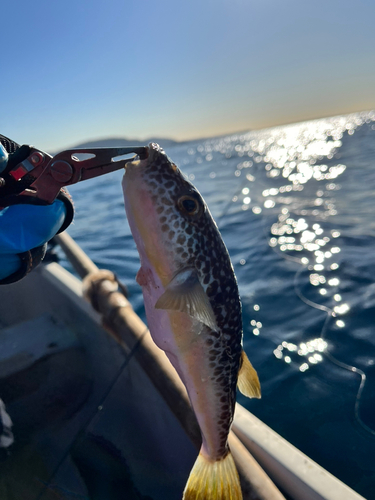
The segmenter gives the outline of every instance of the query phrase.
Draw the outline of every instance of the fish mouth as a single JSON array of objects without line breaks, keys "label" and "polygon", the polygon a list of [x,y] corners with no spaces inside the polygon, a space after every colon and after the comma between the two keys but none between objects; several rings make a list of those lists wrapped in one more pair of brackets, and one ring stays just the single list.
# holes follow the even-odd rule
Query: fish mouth
[{"label": "fish mouth", "polygon": [[[149,144],[145,149],[147,153],[147,158],[151,164],[160,154],[166,155],[164,151],[160,145],[156,143],[149,143]],[[144,159],[146,158],[141,158]]]},{"label": "fish mouth", "polygon": [[125,170],[131,170],[135,167],[143,166],[144,167],[151,164],[157,160],[160,155],[167,156],[161,146],[156,143],[149,143],[149,145],[137,149],[137,151],[133,150],[138,154],[132,160],[125,164]]}]

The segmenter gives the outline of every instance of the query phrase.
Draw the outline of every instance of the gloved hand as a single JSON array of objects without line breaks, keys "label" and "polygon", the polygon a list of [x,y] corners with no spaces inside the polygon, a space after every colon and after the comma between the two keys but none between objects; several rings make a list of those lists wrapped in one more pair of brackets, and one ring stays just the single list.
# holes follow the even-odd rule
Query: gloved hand
[{"label": "gloved hand", "polygon": [[[54,235],[71,222],[72,216],[72,211],[68,197],[62,194],[59,199],[55,200],[51,205],[43,205],[27,203],[15,204],[0,209],[0,284],[7,284],[17,281],[22,278],[44,259],[47,243]],[[9,147],[9,140],[0,135],[0,174],[6,167],[9,149],[19,146],[14,143]],[[8,148],[7,152],[2,143]],[[69,216],[67,221],[67,211]]]},{"label": "gloved hand", "polygon": [[[44,206],[32,205],[15,205],[7,207],[0,211],[0,281],[12,275],[24,267],[25,259],[33,261],[37,259],[39,264],[45,253],[45,248],[39,250],[38,252],[34,251],[34,255],[22,255],[36,248],[41,247],[55,235],[62,225],[65,219],[66,211],[64,203],[58,199],[51,205]],[[29,266],[35,267],[36,262],[30,262],[27,266],[26,272],[30,271]],[[21,275],[25,275],[24,271]]]}]

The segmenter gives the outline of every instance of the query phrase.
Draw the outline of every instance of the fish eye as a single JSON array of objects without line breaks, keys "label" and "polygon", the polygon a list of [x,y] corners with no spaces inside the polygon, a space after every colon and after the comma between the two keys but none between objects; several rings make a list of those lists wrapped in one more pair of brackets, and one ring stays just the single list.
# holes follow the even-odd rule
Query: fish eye
[{"label": "fish eye", "polygon": [[195,198],[191,196],[186,195],[181,197],[180,197],[178,201],[178,206],[181,211],[182,212],[188,215],[196,215],[198,214],[200,210],[200,206],[199,202]]}]

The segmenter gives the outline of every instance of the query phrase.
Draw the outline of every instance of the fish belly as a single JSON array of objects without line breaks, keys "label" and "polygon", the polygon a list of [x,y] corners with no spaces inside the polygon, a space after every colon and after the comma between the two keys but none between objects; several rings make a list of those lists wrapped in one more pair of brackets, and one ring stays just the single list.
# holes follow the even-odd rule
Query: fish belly
[{"label": "fish belly", "polygon": [[150,269],[144,268],[138,281],[146,280],[143,286],[143,294],[147,320],[153,340],[157,346],[165,352],[185,386],[201,430],[203,442],[203,451],[207,458],[214,459],[226,453],[226,438],[229,431],[231,420],[229,405],[229,395],[213,381],[211,369],[208,362],[208,353],[205,341],[205,327],[185,313],[155,309],[155,303],[164,291],[162,284]]}]

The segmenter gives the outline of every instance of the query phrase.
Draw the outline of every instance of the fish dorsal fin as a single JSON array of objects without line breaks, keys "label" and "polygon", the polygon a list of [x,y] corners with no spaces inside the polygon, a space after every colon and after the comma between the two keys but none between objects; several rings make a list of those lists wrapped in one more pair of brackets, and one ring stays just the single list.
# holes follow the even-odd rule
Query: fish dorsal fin
[{"label": "fish dorsal fin", "polygon": [[218,331],[214,311],[194,269],[188,268],[178,273],[167,286],[165,291],[156,302],[155,307],[157,309],[173,310],[187,313],[192,317],[206,325],[214,331]]},{"label": "fish dorsal fin", "polygon": [[261,398],[261,392],[259,379],[256,370],[254,369],[245,352],[242,349],[241,358],[241,365],[238,376],[238,383],[237,381],[238,388],[242,394],[250,398]]}]

